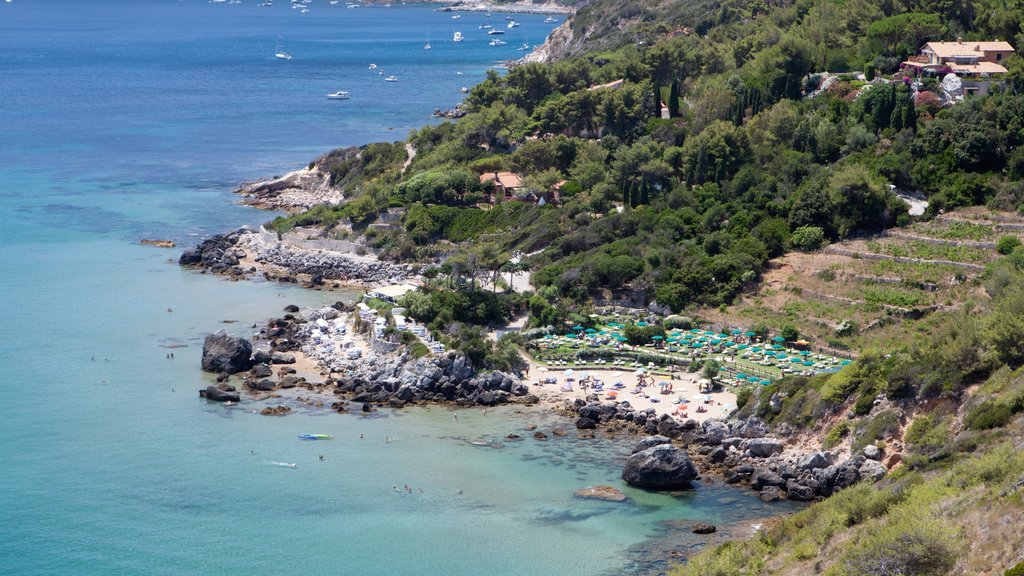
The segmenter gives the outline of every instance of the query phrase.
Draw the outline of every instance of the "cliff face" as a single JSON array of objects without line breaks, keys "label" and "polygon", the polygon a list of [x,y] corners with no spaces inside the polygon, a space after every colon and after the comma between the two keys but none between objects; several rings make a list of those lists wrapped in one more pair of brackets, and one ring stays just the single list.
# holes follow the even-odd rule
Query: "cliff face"
[{"label": "cliff face", "polygon": [[544,43],[522,59],[526,63],[543,63],[563,58],[580,51],[583,45],[583,39],[575,37],[572,27],[573,18],[569,18],[552,31]]}]

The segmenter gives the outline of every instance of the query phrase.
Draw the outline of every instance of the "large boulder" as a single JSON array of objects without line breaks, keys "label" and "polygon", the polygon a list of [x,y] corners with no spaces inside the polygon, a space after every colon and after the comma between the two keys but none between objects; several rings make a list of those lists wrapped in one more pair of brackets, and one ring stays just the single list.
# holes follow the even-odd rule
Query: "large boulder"
[{"label": "large boulder", "polygon": [[783,447],[780,441],[767,438],[757,438],[746,441],[745,447],[752,457],[765,458],[783,452]]},{"label": "large boulder", "polygon": [[787,482],[780,475],[767,469],[756,469],[751,476],[751,487],[757,491],[769,486],[774,486],[780,488],[786,488]]},{"label": "large boulder", "polygon": [[205,390],[201,391],[201,396],[212,401],[229,402],[227,401],[236,402],[240,401],[240,396],[233,386],[232,386],[222,384],[217,386],[208,386]]},{"label": "large boulder", "polygon": [[253,366],[252,357],[252,345],[247,339],[233,336],[225,331],[219,331],[207,336],[204,341],[202,359],[202,367],[205,371],[218,373],[225,372],[233,374],[249,370]]},{"label": "large boulder", "polygon": [[698,471],[684,450],[669,444],[661,444],[635,453],[628,457],[622,473],[623,480],[632,485],[645,488],[666,489],[688,487],[692,481],[698,477]]},{"label": "large boulder", "polygon": [[863,450],[863,454],[867,459],[874,460],[880,460],[881,456],[881,451],[876,445],[870,444],[865,446]]},{"label": "large boulder", "polygon": [[655,446],[666,444],[671,444],[671,439],[667,437],[655,435],[656,436],[648,436],[642,439],[636,444],[631,453],[635,453],[643,451]]},{"label": "large boulder", "polygon": [[816,452],[806,455],[800,462],[798,467],[802,470],[811,470],[829,467],[831,460],[831,455],[826,452]]},{"label": "large boulder", "polygon": [[701,425],[705,437],[706,443],[713,445],[720,444],[723,439],[729,435],[729,426],[723,422],[715,420],[706,420]]},{"label": "large boulder", "polygon": [[757,438],[762,437],[770,433],[770,429],[767,424],[758,418],[751,417],[746,419],[737,421],[731,424],[732,435],[744,438]]},{"label": "large boulder", "polygon": [[872,482],[882,479],[887,473],[887,469],[884,464],[875,460],[866,460],[858,469],[861,478]]}]

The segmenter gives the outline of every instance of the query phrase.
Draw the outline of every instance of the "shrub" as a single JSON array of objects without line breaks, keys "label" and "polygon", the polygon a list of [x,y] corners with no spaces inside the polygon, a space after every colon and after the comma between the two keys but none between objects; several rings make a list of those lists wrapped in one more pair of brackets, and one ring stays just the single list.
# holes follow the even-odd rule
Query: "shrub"
[{"label": "shrub", "polygon": [[1012,253],[1016,247],[1020,246],[1021,242],[1019,238],[1015,236],[1007,235],[1008,236],[1003,236],[998,239],[996,247],[998,253],[1004,255],[1008,255]]},{"label": "shrub", "polygon": [[858,539],[843,556],[839,563],[840,573],[852,575],[875,574],[911,574],[923,576],[944,574],[954,566],[959,555],[959,542],[951,526],[939,519],[913,511],[907,511],[896,517],[890,516],[885,524],[875,529],[862,531]]},{"label": "shrub", "polygon": [[792,247],[798,250],[809,251],[817,250],[824,244],[825,238],[824,232],[822,228],[815,226],[802,226],[795,229],[790,237],[790,242]]},{"label": "shrub", "polygon": [[850,432],[850,427],[848,422],[844,421],[833,426],[826,435],[823,441],[823,448],[829,449],[839,444]]},{"label": "shrub", "polygon": [[736,404],[738,408],[742,409],[753,397],[753,392],[750,387],[743,387],[737,391],[736,398]]},{"label": "shrub", "polygon": [[882,412],[871,418],[863,420],[858,424],[854,440],[851,445],[851,452],[857,454],[866,446],[874,442],[894,435],[899,430],[899,417],[894,411],[888,410]]},{"label": "shrub", "polygon": [[1013,414],[1010,406],[989,400],[973,408],[964,419],[964,426],[969,429],[978,430],[986,430],[1001,427],[1007,424],[1010,420]]},{"label": "shrub", "polygon": [[874,401],[876,396],[873,390],[869,390],[860,394],[854,406],[853,411],[855,414],[861,416],[868,415],[871,411],[874,405]]}]

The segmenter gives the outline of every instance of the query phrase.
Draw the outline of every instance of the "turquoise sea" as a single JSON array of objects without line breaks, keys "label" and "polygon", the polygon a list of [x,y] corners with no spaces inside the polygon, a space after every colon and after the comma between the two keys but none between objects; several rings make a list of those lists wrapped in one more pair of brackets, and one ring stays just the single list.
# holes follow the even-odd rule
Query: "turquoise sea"
[{"label": "turquoise sea", "polygon": [[[459,87],[475,83],[523,42],[539,43],[552,27],[539,15],[521,16],[505,47],[488,47],[481,13],[453,18],[426,5],[348,8],[316,0],[305,15],[278,0],[273,7],[188,0],[18,0],[0,4],[0,290],[4,323],[0,338],[0,574],[263,574],[584,575],[640,573],[655,547],[687,549],[700,541],[663,523],[672,520],[736,521],[786,510],[764,506],[748,492],[710,486],[679,494],[650,494],[624,487],[617,476],[629,442],[555,437],[480,448],[469,441],[495,441],[535,423],[546,431],[569,423],[547,414],[468,410],[416,409],[369,418],[304,408],[282,419],[251,414],[257,402],[229,408],[200,401],[196,392],[211,380],[198,369],[202,336],[220,327],[244,334],[288,304],[310,305],[333,301],[328,295],[260,282],[232,282],[180,269],[175,263],[180,251],[139,246],[139,238],[169,238],[185,246],[208,234],[269,220],[273,215],[239,206],[229,190],[240,181],[292,170],[332,147],[399,138],[428,121],[431,110],[459,102]],[[574,500],[573,490],[599,482],[623,487],[631,498],[625,505]],[[331,442],[301,443],[298,433],[334,433]],[[336,103],[323,95],[345,89],[353,98]],[[371,62],[400,81],[384,83]],[[273,58],[279,46],[294,57],[289,62]],[[467,36],[461,45],[450,42],[455,29]]]}]

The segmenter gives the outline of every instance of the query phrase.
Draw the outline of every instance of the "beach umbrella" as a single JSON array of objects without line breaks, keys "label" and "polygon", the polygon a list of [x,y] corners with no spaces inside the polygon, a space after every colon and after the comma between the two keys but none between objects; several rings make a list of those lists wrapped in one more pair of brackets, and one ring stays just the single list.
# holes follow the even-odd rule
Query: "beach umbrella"
[{"label": "beach umbrella", "polygon": [[662,340],[663,338],[663,336],[659,335],[655,335],[651,337],[654,340]]},{"label": "beach umbrella", "polygon": [[641,375],[645,374],[645,372],[643,368],[638,368],[634,373],[634,375]]},{"label": "beach umbrella", "polygon": [[761,385],[770,385],[771,383],[771,381],[766,379],[759,380]]},{"label": "beach umbrella", "polygon": [[596,329],[592,328],[587,328],[585,331],[586,333],[591,334],[596,333],[597,331]]},{"label": "beach umbrella", "polygon": [[576,339],[576,335],[571,333],[565,335],[566,338],[575,339]]},{"label": "beach umbrella", "polygon": [[792,363],[801,363],[802,361],[802,360],[796,357],[794,357],[790,359],[791,364]]},{"label": "beach umbrella", "polygon": [[808,366],[809,367],[814,366],[814,362],[810,361],[804,361],[803,364],[804,366]]},{"label": "beach umbrella", "polygon": [[691,346],[694,348],[700,348],[702,345],[699,341],[698,342],[694,342]]},{"label": "beach umbrella", "polygon": [[845,366],[846,365],[850,364],[852,362],[849,360],[842,360],[840,363],[840,364]]},{"label": "beach umbrella", "polygon": [[772,338],[772,341],[777,342],[784,342],[785,340],[786,339],[780,336],[777,336]]},{"label": "beach umbrella", "polygon": [[576,331],[583,330],[583,326],[579,325],[577,325],[573,327],[572,330]]},{"label": "beach umbrella", "polygon": [[738,379],[744,379],[744,381],[747,377],[748,376],[744,373],[738,373],[737,376]]},{"label": "beach umbrella", "polygon": [[749,349],[753,352],[759,352],[763,349],[759,346],[755,346]]},{"label": "beach umbrella", "polygon": [[673,343],[678,341],[678,338],[674,337],[670,337],[665,340],[668,342],[673,342]]},{"label": "beach umbrella", "polygon": [[644,327],[648,326],[648,323],[644,321],[639,321],[635,324],[639,327]]},{"label": "beach umbrella", "polygon": [[726,341],[725,346],[728,347],[734,347],[738,345],[734,342],[730,340],[728,341]]},{"label": "beach umbrella", "polygon": [[732,336],[733,335],[738,335],[742,334],[742,331],[738,329],[735,329],[731,331]]},{"label": "beach umbrella", "polygon": [[747,331],[746,333],[745,331],[745,336],[750,337],[755,337],[757,334],[755,332],[751,331]]},{"label": "beach umbrella", "polygon": [[700,334],[702,331],[700,329],[696,328],[692,329],[689,331],[695,334]]},{"label": "beach umbrella", "polygon": [[783,350],[784,348],[783,346],[776,344],[775,344],[771,346],[772,349],[777,350]]},{"label": "beach umbrella", "polygon": [[737,349],[741,349],[741,350],[749,348],[750,347],[746,344],[739,344],[737,347]]},{"label": "beach umbrella", "polygon": [[805,350],[803,351],[799,351],[798,354],[802,356],[807,356],[811,353],[810,352]]},{"label": "beach umbrella", "polygon": [[563,372],[563,374],[566,376],[572,376],[574,373],[573,369],[568,369]]}]

